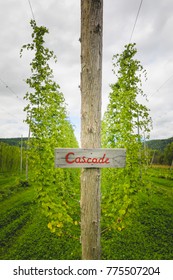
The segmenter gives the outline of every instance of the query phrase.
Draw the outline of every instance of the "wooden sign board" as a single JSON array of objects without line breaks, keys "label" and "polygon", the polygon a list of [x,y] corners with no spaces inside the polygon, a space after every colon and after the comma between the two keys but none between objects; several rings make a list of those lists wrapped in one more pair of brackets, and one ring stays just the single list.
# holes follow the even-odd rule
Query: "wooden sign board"
[{"label": "wooden sign board", "polygon": [[125,166],[126,150],[124,149],[84,149],[64,148],[56,148],[55,151],[55,167],[62,168],[116,168],[121,168]]}]

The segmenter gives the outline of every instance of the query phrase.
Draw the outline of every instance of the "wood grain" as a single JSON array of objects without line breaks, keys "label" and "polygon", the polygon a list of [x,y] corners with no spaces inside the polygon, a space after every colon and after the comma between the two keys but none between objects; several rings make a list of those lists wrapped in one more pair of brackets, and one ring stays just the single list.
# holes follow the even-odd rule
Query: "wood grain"
[{"label": "wood grain", "polygon": [[55,167],[62,168],[121,168],[125,167],[126,150],[124,149],[73,149],[69,148],[57,149],[59,148],[55,149]]}]

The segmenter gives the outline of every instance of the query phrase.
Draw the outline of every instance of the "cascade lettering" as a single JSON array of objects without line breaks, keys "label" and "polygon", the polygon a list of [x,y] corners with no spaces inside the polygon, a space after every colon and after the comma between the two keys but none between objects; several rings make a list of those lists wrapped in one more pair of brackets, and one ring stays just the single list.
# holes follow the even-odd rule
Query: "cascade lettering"
[{"label": "cascade lettering", "polygon": [[55,151],[55,167],[60,168],[120,168],[125,166],[125,149],[107,149],[95,148],[97,149],[91,148],[83,148],[79,149],[75,148],[56,148]]},{"label": "cascade lettering", "polygon": [[65,159],[68,164],[78,163],[82,164],[80,163],[94,164],[92,163],[103,164],[109,164],[110,162],[109,163],[109,158],[106,157],[106,154],[102,155],[104,156],[100,158],[93,158],[89,157],[87,158],[86,156],[76,157],[74,159],[70,159],[69,156],[72,155],[74,156],[75,154],[73,152],[69,152],[65,157]]}]

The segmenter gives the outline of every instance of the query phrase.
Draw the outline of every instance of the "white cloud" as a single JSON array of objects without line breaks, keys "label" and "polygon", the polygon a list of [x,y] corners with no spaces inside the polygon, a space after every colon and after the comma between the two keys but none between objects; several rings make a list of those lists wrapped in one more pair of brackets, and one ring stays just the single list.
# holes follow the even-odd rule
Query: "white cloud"
[{"label": "white cloud", "polygon": [[[172,35],[173,16],[172,12],[173,4],[172,0],[158,0],[156,5],[156,1],[143,1],[143,3],[133,35],[132,42],[136,42],[138,51],[137,56],[148,73],[148,81],[144,83],[143,88],[149,98],[148,106],[151,110],[151,115],[153,119],[153,130],[151,134],[151,138],[165,138],[173,136],[172,126],[173,112],[173,100],[172,95],[173,79],[167,80],[173,73],[173,39]],[[17,137],[22,134],[27,136],[27,126],[22,122],[26,115],[22,112],[26,102],[19,101],[16,95],[22,99],[27,90],[27,85],[22,81],[30,75],[30,68],[29,64],[32,56],[29,52],[25,51],[21,60],[19,53],[22,45],[31,42],[31,28],[29,22],[32,16],[28,2],[21,0],[0,1],[0,23],[1,27],[0,34],[1,38],[0,51],[1,60],[0,69],[0,77],[15,93],[14,95],[0,80],[0,137]],[[58,59],[58,64],[50,64],[54,71],[54,76],[56,81],[60,86],[61,90],[64,94],[70,113],[70,118],[76,126],[76,131],[79,140],[80,130],[80,90],[78,86],[80,85],[80,45],[79,41],[80,33],[80,1],[72,0],[57,1],[55,0],[39,0],[35,1],[31,1],[35,17],[38,24],[46,26],[49,30],[49,35],[46,36],[46,43],[48,47],[54,51]],[[140,2],[139,0],[106,0],[104,3],[104,24],[103,65],[103,113],[108,103],[108,97],[110,89],[109,84],[115,82],[115,77],[112,72],[112,58],[113,54],[122,52],[125,44],[128,44]]]}]

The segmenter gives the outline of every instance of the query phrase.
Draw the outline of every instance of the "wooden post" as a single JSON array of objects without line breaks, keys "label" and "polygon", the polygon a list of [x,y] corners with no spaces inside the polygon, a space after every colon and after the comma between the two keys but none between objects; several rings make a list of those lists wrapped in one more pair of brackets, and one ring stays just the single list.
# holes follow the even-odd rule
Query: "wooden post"
[{"label": "wooden post", "polygon": [[[28,138],[27,143],[27,147],[26,160],[26,180],[28,180],[28,162],[29,160],[28,155],[29,143],[31,131],[30,128],[30,124],[29,126]],[[31,117],[30,118],[31,120]]]},{"label": "wooden post", "polygon": [[[102,43],[103,9],[103,0],[81,0],[81,144],[82,148],[100,148],[101,144],[101,97],[102,75]],[[81,232],[82,254],[82,259],[89,260],[100,259],[100,182],[100,168],[83,168],[81,172],[81,199],[80,203],[81,207]]]},{"label": "wooden post", "polygon": [[21,139],[20,152],[20,173],[22,176],[23,162],[23,135],[21,135]]}]

